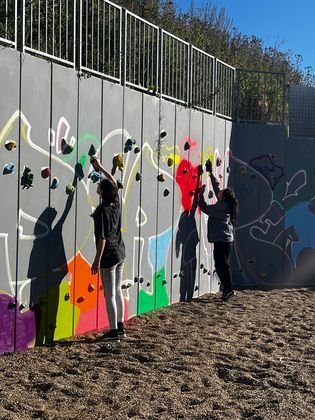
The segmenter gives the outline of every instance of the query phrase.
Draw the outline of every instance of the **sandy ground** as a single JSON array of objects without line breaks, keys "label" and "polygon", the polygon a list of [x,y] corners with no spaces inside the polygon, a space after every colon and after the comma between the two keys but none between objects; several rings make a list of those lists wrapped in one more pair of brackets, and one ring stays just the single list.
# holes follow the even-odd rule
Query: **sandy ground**
[{"label": "sandy ground", "polygon": [[33,349],[26,352],[6,355],[0,358],[0,388],[1,396],[0,419],[129,419],[287,419],[315,419],[315,291],[308,289],[290,290],[258,291],[242,291],[230,302],[222,303],[216,295],[207,295],[190,303],[181,303],[132,319],[128,325],[128,338],[118,344],[109,353],[99,338],[99,333],[78,337],[49,346]]}]

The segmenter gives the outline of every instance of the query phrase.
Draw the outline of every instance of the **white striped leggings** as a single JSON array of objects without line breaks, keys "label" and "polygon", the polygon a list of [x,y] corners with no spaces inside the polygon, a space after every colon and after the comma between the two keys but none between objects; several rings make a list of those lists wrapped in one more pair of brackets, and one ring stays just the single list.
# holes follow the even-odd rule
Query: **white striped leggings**
[{"label": "white striped leggings", "polygon": [[122,284],[123,268],[124,264],[124,260],[111,267],[107,268],[101,268],[101,277],[103,285],[105,298],[106,306],[110,328],[112,330],[117,330],[117,323],[122,323],[124,320],[124,300],[121,288]]}]

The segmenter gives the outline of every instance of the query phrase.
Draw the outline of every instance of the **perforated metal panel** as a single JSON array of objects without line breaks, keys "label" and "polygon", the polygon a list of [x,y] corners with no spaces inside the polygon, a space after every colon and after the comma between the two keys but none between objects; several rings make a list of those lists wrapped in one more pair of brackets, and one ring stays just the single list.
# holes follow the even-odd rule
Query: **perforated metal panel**
[{"label": "perforated metal panel", "polygon": [[289,93],[289,131],[290,137],[311,138],[315,138],[315,88],[300,86],[290,86]]}]

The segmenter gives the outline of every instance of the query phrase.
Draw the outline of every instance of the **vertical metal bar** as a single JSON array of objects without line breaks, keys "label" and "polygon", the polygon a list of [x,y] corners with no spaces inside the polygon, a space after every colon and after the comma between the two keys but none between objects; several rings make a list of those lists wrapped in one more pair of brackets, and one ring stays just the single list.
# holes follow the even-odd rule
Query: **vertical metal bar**
[{"label": "vertical metal bar", "polygon": [[89,66],[88,65],[88,4],[89,0],[85,0],[86,3],[85,4],[86,13],[85,14],[85,67]]},{"label": "vertical metal bar", "polygon": [[8,0],[6,0],[5,11],[5,29],[4,38],[7,39],[8,39],[8,32],[7,34],[8,30]]},{"label": "vertical metal bar", "polygon": [[105,40],[105,2],[103,2],[103,16],[102,25],[103,31],[102,29],[103,34],[103,38],[102,53],[102,73],[105,73],[106,69],[105,64],[106,63],[105,56],[105,47],[106,49]]},{"label": "vertical metal bar", "polygon": [[31,2],[30,15],[31,13],[30,20],[30,47],[33,48],[33,2]]},{"label": "vertical metal bar", "polygon": [[52,43],[53,41],[52,50],[52,54],[54,57],[55,37],[55,0],[53,0],[53,7],[52,12],[53,10],[52,16],[53,20],[52,25]]},{"label": "vertical metal bar", "polygon": [[108,74],[110,75],[112,74],[111,57],[111,6],[112,5],[108,4],[108,58],[109,70]]},{"label": "vertical metal bar", "polygon": [[[68,49],[69,47],[68,43],[69,31],[68,32],[69,26],[69,13],[68,15],[69,8],[69,4],[68,0],[66,0],[66,12],[65,17],[66,21],[65,28],[65,57],[67,61],[69,58],[69,53]],[[81,16],[80,18],[80,39],[81,37],[81,31],[82,23]],[[80,52],[78,53],[81,53],[81,39],[80,42]],[[80,16],[81,14],[81,6],[80,8]],[[81,0],[80,2],[80,7],[81,5]],[[81,59],[80,61],[80,66],[81,64]]]},{"label": "vertical metal bar", "polygon": [[116,53],[117,55],[116,46],[116,9],[114,6],[113,12],[114,16],[113,17],[114,22],[113,23],[114,27],[113,32],[113,43],[114,47],[113,56],[114,56],[113,58],[114,62],[113,67],[114,71],[113,75],[115,78],[116,74]]},{"label": "vertical metal bar", "polygon": [[133,20],[134,28],[134,35],[133,52],[132,56],[133,58],[133,81],[131,82],[135,83],[136,77],[136,49],[137,51],[136,47],[137,43],[136,36],[136,19],[134,16]]},{"label": "vertical metal bar", "polygon": [[62,56],[62,34],[61,29],[62,23],[61,18],[62,14],[61,7],[61,0],[59,0],[59,57],[62,58],[60,57],[65,58],[63,57]]},{"label": "vertical metal bar", "polygon": [[40,25],[41,19],[41,15],[40,17],[41,9],[41,0],[38,0],[38,26],[37,24],[38,30],[37,28],[38,33],[37,35],[38,41],[38,49],[41,50],[41,42],[40,31],[41,27],[40,29],[41,23]]},{"label": "vertical metal bar", "polygon": [[[183,47],[181,43],[179,46],[179,73],[181,76],[182,72],[182,51]],[[182,79],[180,76],[179,81],[179,95],[182,96]]]},{"label": "vertical metal bar", "polygon": [[96,64],[98,73],[100,70],[99,62],[100,54],[100,18],[100,7],[99,0],[97,0],[97,59]]},{"label": "vertical metal bar", "polygon": [[94,69],[94,0],[92,0],[91,13],[91,69],[95,70]]},{"label": "vertical metal bar", "polygon": [[187,47],[186,45],[187,51],[187,69],[186,84],[187,88],[186,101],[187,105],[189,105],[191,93],[191,79],[190,75],[191,69],[191,45],[190,43]]}]

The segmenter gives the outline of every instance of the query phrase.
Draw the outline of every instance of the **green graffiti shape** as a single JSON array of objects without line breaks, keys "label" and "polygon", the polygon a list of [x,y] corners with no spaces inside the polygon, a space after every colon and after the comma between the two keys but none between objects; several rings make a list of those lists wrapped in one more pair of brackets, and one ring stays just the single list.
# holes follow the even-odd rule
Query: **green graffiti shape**
[{"label": "green graffiti shape", "polygon": [[141,288],[139,292],[138,303],[139,304],[138,311],[138,315],[144,313],[160,308],[170,305],[170,301],[167,290],[167,284],[162,285],[163,280],[165,280],[165,266],[160,271],[156,272],[153,276],[153,293],[149,294],[142,289]]}]

